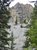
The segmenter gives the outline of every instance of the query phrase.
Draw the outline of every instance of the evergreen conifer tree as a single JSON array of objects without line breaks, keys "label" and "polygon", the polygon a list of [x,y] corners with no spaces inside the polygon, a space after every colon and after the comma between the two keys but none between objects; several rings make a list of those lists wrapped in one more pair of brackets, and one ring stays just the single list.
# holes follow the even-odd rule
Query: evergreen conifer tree
[{"label": "evergreen conifer tree", "polygon": [[33,12],[31,18],[31,26],[27,32],[26,35],[27,37],[28,35],[27,39],[29,37],[30,38],[29,41],[31,44],[33,48],[37,48],[37,5],[35,5],[34,9],[33,7]]},{"label": "evergreen conifer tree", "polygon": [[9,38],[7,36],[10,34],[5,30],[8,28],[9,28],[11,27],[7,25],[9,24],[7,24],[10,17],[9,15],[10,13],[7,8],[11,2],[11,0],[0,0],[0,47],[2,48],[3,47],[4,49],[5,45],[8,45]]}]

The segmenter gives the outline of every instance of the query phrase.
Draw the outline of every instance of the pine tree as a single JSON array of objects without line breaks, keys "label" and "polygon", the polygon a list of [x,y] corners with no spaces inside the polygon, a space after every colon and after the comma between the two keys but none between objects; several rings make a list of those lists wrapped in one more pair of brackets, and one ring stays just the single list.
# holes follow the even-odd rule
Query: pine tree
[{"label": "pine tree", "polygon": [[31,17],[31,26],[28,31],[26,35],[31,38],[29,40],[31,43],[32,47],[37,48],[37,7],[36,4],[33,10],[33,13]]},{"label": "pine tree", "polygon": [[14,44],[15,46],[14,39],[13,33],[12,31],[11,38],[11,50],[14,50]]},{"label": "pine tree", "polygon": [[9,15],[10,13],[7,8],[11,2],[10,0],[0,0],[0,47],[3,47],[4,49],[5,45],[8,45],[9,38],[7,36],[10,34],[5,30],[8,28],[9,28],[11,27],[7,25],[9,24],[7,24],[10,17]]}]

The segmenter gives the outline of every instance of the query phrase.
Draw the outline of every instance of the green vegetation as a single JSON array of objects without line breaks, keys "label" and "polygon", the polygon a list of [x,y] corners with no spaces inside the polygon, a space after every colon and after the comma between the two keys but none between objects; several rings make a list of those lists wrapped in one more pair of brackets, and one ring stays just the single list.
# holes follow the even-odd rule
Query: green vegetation
[{"label": "green vegetation", "polygon": [[[9,13],[10,15],[10,13],[7,8],[11,2],[10,0],[0,0],[0,47],[3,48],[1,47],[5,48],[5,45],[9,45],[8,41],[10,41],[10,38],[6,37],[10,34],[5,30],[11,27],[7,24],[10,17]],[[10,3],[7,3],[8,2]],[[0,48],[0,50],[1,50],[1,49]]]},{"label": "green vegetation", "polygon": [[33,10],[33,13],[31,17],[31,25],[29,29],[26,34],[27,38],[29,41],[29,42],[32,47],[32,48],[36,48],[37,50],[37,7],[36,4]]},{"label": "green vegetation", "polygon": [[32,50],[32,47],[30,46],[28,47],[23,49],[26,50]]},{"label": "green vegetation", "polygon": [[14,50],[14,44],[15,46],[14,40],[13,31],[10,38],[11,38],[11,50]]},{"label": "green vegetation", "polygon": [[28,50],[28,48],[24,48],[24,50]]}]

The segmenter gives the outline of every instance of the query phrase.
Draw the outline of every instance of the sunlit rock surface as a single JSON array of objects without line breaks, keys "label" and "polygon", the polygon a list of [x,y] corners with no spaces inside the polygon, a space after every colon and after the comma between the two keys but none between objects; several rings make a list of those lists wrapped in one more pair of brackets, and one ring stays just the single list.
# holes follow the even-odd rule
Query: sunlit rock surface
[{"label": "sunlit rock surface", "polygon": [[[26,39],[27,38],[23,35],[27,34],[25,33],[28,29],[26,27],[30,22],[30,18],[33,7],[29,4],[24,5],[19,3],[18,2],[15,6],[10,9],[10,13],[12,13],[10,15],[12,16],[9,21],[9,23],[8,23],[11,27],[8,31],[10,34],[10,36],[13,31],[14,40],[15,38],[14,43],[16,43],[16,45],[14,45],[14,50],[23,50],[24,43]],[[17,25],[16,22],[16,18],[17,20]],[[24,22],[28,22],[26,24]],[[24,20],[25,20],[26,21],[24,21]],[[21,27],[21,25],[22,25],[22,26]]]},{"label": "sunlit rock surface", "polygon": [[[26,37],[24,35],[27,30],[27,28],[23,28],[19,27],[22,25],[20,24],[15,25],[13,21],[12,23],[12,17],[9,21],[9,25],[11,25],[11,28],[8,30],[11,34],[13,31],[14,40],[15,38],[14,43],[16,43],[16,45],[14,45],[14,50],[23,50],[23,48],[22,48],[24,45],[24,41],[25,43]],[[23,24],[24,25],[26,25],[24,27],[27,25]]]},{"label": "sunlit rock surface", "polygon": [[16,5],[11,8],[10,7],[10,12],[14,22],[15,21],[17,16],[17,21],[21,23],[25,23],[24,22],[25,19],[29,20],[31,18],[31,14],[33,10],[33,9],[32,5],[28,4],[25,5],[18,3]]}]

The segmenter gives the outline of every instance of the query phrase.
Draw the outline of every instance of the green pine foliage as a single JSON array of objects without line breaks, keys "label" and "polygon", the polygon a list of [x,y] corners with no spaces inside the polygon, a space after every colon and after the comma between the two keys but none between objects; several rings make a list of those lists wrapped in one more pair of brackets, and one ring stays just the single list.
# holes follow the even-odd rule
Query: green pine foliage
[{"label": "green pine foliage", "polygon": [[33,13],[31,17],[31,26],[28,31],[26,35],[30,38],[29,41],[30,42],[31,42],[32,47],[36,48],[35,47],[37,48],[37,6],[35,6],[33,10]]},{"label": "green pine foliage", "polygon": [[7,25],[9,24],[7,24],[10,17],[9,13],[10,15],[10,13],[7,8],[9,5],[7,2],[9,2],[9,0],[0,0],[0,47],[6,47],[4,46],[10,44],[8,43],[9,39],[7,36],[10,34],[5,30],[11,27]]},{"label": "green pine foliage", "polygon": [[9,49],[14,50],[16,44],[15,41],[14,43],[15,39],[12,31],[10,38],[11,42],[10,46],[11,44],[11,48]]},{"label": "green pine foliage", "polygon": [[14,37],[12,32],[11,37],[11,50],[14,50],[14,45],[15,45],[14,41]]},{"label": "green pine foliage", "polygon": [[27,37],[26,40],[24,43],[25,45],[24,44],[23,48],[27,48],[31,45],[29,45],[29,41]]}]

